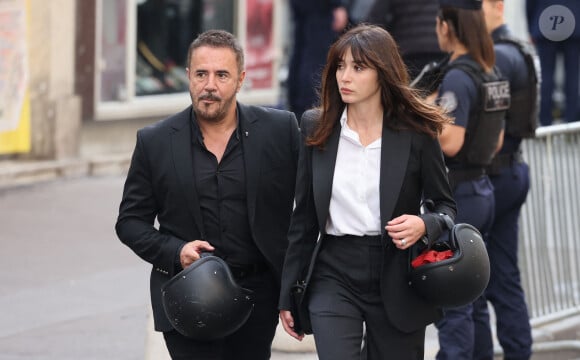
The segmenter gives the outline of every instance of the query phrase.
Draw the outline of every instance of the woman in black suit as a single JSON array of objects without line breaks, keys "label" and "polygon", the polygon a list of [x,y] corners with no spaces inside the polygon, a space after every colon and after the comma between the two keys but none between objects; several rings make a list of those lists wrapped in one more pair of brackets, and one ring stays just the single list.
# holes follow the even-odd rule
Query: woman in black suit
[{"label": "woman in black suit", "polygon": [[[443,213],[454,218],[456,212],[437,136],[448,119],[438,107],[425,103],[408,85],[408,75],[393,38],[382,28],[370,25],[361,25],[346,32],[330,49],[323,76],[320,108],[306,113],[302,120],[303,146],[300,153],[296,189],[296,204],[289,232],[289,244],[284,265],[280,303],[280,316],[285,330],[300,341],[303,336],[295,331],[291,312],[290,289],[303,272],[313,254],[315,259],[314,269],[307,289],[307,300],[316,345],[320,359],[360,359],[364,323],[369,359],[423,359],[425,327],[440,317],[440,310],[415,295],[409,287],[407,279],[409,251],[415,244],[439,237],[444,227]],[[435,205],[435,212],[420,214],[421,199],[431,199]]]}]

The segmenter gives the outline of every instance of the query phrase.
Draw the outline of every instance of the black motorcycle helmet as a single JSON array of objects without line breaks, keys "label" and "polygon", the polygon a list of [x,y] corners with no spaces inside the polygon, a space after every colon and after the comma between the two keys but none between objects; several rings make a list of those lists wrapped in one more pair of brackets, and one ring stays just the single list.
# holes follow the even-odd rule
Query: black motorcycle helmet
[{"label": "black motorcycle helmet", "polygon": [[176,275],[162,287],[162,303],[166,314],[170,322],[176,330],[184,336],[200,340],[210,340],[224,337],[236,331],[247,321],[254,307],[252,292],[237,285],[227,264],[219,257],[204,254],[204,256]]},{"label": "black motorcycle helmet", "polygon": [[452,257],[440,261],[429,263],[410,269],[410,286],[422,297],[432,304],[439,307],[456,307],[466,305],[472,302],[483,293],[489,281],[490,273],[489,259],[485,244],[479,231],[471,225],[466,223],[454,224],[449,231],[449,239],[444,242],[438,242],[438,244],[448,244],[446,249],[451,249],[453,253]]}]

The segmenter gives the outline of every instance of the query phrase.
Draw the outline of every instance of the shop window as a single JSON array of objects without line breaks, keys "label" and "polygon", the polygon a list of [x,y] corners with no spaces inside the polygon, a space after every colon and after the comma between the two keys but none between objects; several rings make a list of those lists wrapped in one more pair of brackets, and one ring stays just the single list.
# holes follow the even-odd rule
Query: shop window
[{"label": "shop window", "polygon": [[126,73],[127,54],[126,50],[127,44],[127,38],[126,27],[127,15],[126,0],[104,0],[101,12],[101,16],[103,20],[100,45],[102,54],[99,68],[101,72],[100,83],[100,99],[103,101],[122,101],[127,98]]},{"label": "shop window", "polygon": [[211,28],[225,29],[233,33],[233,0],[207,0],[203,1],[185,0],[145,0],[139,2],[137,6],[137,48],[135,90],[137,96],[143,95],[164,94],[188,91],[188,81],[185,71],[187,49],[192,40],[200,33]]},{"label": "shop window", "polygon": [[189,104],[188,81],[185,70],[188,46],[198,34],[209,29],[224,29],[237,35],[246,53],[246,79],[239,95],[240,101],[263,105],[278,106],[280,93],[277,73],[280,63],[286,36],[281,31],[284,19],[283,0],[96,0],[96,18],[94,98],[95,119],[110,120],[150,116],[161,116],[178,111]]}]

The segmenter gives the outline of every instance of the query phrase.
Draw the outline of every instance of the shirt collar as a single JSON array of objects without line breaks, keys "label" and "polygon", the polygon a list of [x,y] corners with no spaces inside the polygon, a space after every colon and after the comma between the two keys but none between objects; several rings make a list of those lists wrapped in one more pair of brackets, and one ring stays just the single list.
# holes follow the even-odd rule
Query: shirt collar
[{"label": "shirt collar", "polygon": [[190,120],[192,132],[192,140],[194,143],[196,142],[200,144],[203,144],[203,137],[196,118],[194,111],[192,107],[190,114]]},{"label": "shirt collar", "polygon": [[501,38],[510,36],[510,31],[507,25],[503,24],[498,27],[492,31],[492,38],[494,42],[496,42],[501,39]]},{"label": "shirt collar", "polygon": [[[348,106],[346,106],[342,113],[340,120],[341,128],[342,126],[341,132],[341,136],[352,140],[349,141],[354,141],[360,145],[359,135],[347,125],[347,110]],[[368,145],[368,148],[380,148],[382,143],[382,138],[379,138],[378,140]]]},{"label": "shirt collar", "polygon": [[343,127],[344,129],[347,119],[347,110],[348,106],[345,106],[345,107],[342,113],[340,120],[341,127]]},{"label": "shirt collar", "polygon": [[[192,141],[196,141],[203,145],[203,136],[199,127],[193,108],[192,107],[190,114],[192,133]],[[241,126],[241,119],[239,116],[239,110],[240,109],[236,108],[236,121],[237,125],[234,133],[237,140],[241,139],[240,132],[241,134],[241,128],[243,124]]]}]

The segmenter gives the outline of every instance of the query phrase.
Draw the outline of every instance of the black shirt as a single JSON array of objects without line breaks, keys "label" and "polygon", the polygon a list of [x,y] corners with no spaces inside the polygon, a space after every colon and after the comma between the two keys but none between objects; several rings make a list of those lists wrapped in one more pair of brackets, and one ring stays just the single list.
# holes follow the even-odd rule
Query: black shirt
[{"label": "black shirt", "polygon": [[240,133],[240,120],[227,145],[221,161],[218,163],[216,156],[205,147],[203,140],[203,136],[192,111],[192,134],[193,168],[196,188],[198,193],[206,239],[216,249],[214,254],[222,258],[231,265],[243,265],[264,262],[263,258],[253,240],[249,223],[246,192],[246,184],[242,137]]}]

